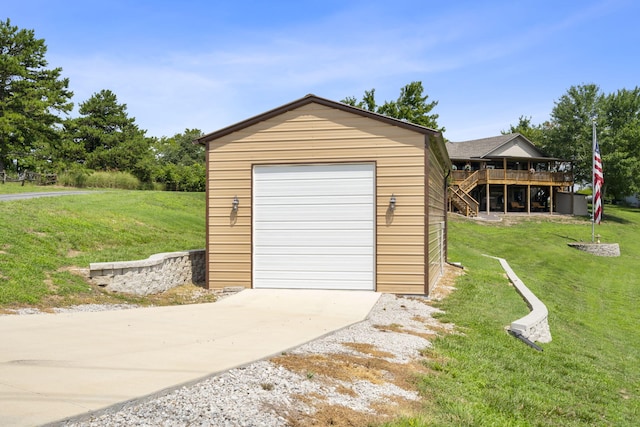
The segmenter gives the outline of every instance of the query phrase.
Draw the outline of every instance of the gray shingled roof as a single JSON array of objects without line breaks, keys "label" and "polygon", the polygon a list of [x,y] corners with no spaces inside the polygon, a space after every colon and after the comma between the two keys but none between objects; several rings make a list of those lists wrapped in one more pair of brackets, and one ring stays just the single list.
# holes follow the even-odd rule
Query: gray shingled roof
[{"label": "gray shingled roof", "polygon": [[524,140],[527,143],[533,146],[540,152],[538,148],[525,137],[518,133],[512,133],[514,134],[509,134],[473,140],[457,142],[447,142],[446,147],[450,158],[452,159],[464,159],[463,160],[483,158],[496,150],[506,144],[517,138]]}]

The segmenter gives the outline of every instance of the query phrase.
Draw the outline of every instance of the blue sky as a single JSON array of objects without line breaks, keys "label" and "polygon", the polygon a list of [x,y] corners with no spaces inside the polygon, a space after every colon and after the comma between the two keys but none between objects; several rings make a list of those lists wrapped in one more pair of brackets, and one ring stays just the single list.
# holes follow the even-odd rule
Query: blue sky
[{"label": "blue sky", "polygon": [[519,116],[531,116],[534,124],[547,120],[554,104],[572,85],[595,83],[606,93],[640,85],[640,3],[634,0],[532,1],[352,1],[344,0],[292,1],[120,0],[100,1],[0,0],[0,19],[10,18],[12,25],[34,30],[37,38],[46,39],[49,67],[61,67],[63,76],[69,78],[76,106],[104,88],[112,90],[148,136],[171,136],[193,127],[209,133],[312,93],[338,101],[348,96],[362,97],[365,90],[375,88],[378,104],[398,98],[401,87],[412,81],[421,81],[430,99],[439,103],[434,112],[440,115],[438,123],[446,128],[445,138],[456,141],[494,136],[518,121]]}]

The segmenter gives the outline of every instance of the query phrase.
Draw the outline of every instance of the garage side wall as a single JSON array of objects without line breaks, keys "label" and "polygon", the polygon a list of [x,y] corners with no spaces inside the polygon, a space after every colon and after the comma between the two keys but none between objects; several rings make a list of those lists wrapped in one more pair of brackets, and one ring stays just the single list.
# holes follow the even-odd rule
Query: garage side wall
[{"label": "garage side wall", "polygon": [[427,248],[428,258],[428,287],[427,294],[433,288],[443,272],[443,267],[446,260],[446,244],[447,238],[446,234],[447,192],[446,177],[447,173],[445,169],[449,166],[442,153],[438,152],[436,148],[436,144],[428,142],[429,148],[427,159],[428,189],[428,203],[429,209],[427,218],[428,238]]},{"label": "garage side wall", "polygon": [[[209,142],[208,163],[208,287],[213,288],[232,286],[252,287],[252,235],[252,169],[254,165],[345,163],[374,162],[376,166],[376,290],[382,292],[405,293],[425,293],[425,249],[425,140],[425,135],[345,111],[311,103],[242,129]],[[396,196],[397,206],[394,212],[389,209],[389,201],[392,194]],[[235,195],[239,200],[238,211],[232,211],[232,201]]]}]

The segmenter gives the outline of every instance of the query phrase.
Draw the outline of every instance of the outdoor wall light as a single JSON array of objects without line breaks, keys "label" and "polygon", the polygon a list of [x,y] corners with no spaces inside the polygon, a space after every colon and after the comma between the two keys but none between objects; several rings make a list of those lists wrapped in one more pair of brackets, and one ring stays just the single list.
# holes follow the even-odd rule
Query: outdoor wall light
[{"label": "outdoor wall light", "polygon": [[239,204],[239,200],[236,195],[233,200],[232,203],[232,210],[237,212]]},{"label": "outdoor wall light", "polygon": [[392,194],[389,204],[389,208],[391,211],[395,211],[396,205],[396,198],[394,194]]}]

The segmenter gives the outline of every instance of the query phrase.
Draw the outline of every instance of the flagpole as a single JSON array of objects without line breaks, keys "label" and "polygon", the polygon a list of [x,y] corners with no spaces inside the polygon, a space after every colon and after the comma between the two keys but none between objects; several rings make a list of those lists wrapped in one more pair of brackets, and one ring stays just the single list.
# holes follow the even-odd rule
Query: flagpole
[{"label": "flagpole", "polygon": [[592,243],[596,242],[595,241],[595,216],[596,204],[595,195],[596,188],[595,177],[595,161],[596,139],[596,123],[594,118],[592,121],[592,157],[592,211],[591,220],[592,218]]}]

